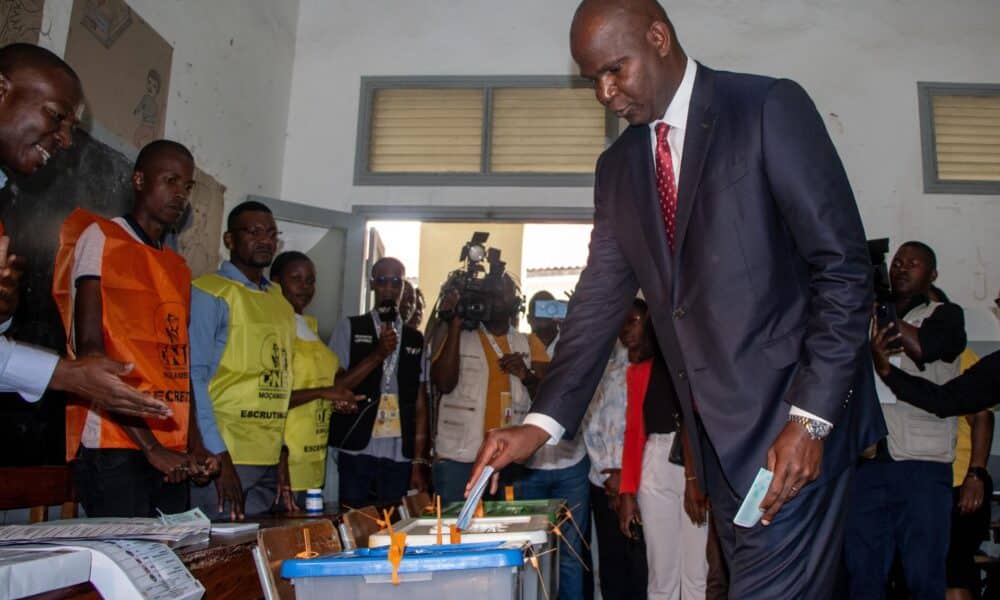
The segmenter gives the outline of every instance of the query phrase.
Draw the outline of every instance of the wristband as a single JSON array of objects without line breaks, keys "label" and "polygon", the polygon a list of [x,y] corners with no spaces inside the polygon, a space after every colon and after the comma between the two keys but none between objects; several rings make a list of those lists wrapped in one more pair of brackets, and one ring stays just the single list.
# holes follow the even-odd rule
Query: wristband
[{"label": "wristband", "polygon": [[972,476],[979,480],[983,482],[987,481],[990,477],[988,470],[982,467],[969,467],[966,477]]}]

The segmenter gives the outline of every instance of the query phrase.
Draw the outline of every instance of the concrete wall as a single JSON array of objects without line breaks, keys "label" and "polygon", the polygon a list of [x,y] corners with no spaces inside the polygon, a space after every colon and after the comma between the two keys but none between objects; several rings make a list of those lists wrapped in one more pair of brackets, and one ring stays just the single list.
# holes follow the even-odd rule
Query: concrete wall
[{"label": "concrete wall", "polygon": [[[172,0],[128,0],[129,5],[174,47],[165,135],[187,145],[195,155],[198,166],[227,187],[226,198],[227,209],[244,199],[247,193],[276,197],[280,195],[284,149],[299,0]],[[73,0],[45,0],[42,44],[62,56],[65,49]]]},{"label": "concrete wall", "polygon": [[[916,81],[1000,82],[1000,10],[996,0],[966,0],[942,3],[935,0],[870,0],[866,2],[803,0],[702,0],[695,2],[670,1],[666,3],[688,54],[713,67],[790,77],[799,81],[812,93],[847,167],[870,237],[889,236],[897,243],[911,238],[924,240],[937,249],[941,258],[940,285],[956,300],[970,307],[986,307],[1000,286],[1000,197],[923,195]],[[408,2],[397,0],[301,0],[282,193],[282,198],[346,211],[358,204],[505,206],[509,205],[588,206],[592,200],[590,189],[515,188],[357,187],[352,185],[360,77],[366,75],[566,74],[576,72],[567,48],[568,26],[577,0],[506,0],[448,0]]]}]

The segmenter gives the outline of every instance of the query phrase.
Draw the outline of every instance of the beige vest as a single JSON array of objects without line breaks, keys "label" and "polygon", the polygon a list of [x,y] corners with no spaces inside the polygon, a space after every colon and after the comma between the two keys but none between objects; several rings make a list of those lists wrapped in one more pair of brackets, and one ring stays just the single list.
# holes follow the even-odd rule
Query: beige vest
[{"label": "beige vest", "polygon": [[[957,417],[940,418],[903,401],[881,405],[888,429],[888,450],[894,461],[915,460],[946,463],[952,463],[955,457],[957,426]],[[957,358],[951,362],[937,361],[925,364],[922,372],[906,354],[901,354],[900,369],[909,374],[926,379],[940,385],[960,375],[960,362]],[[924,319],[928,318],[941,303],[932,302],[914,308],[902,318],[906,323],[919,327]]]},{"label": "beige vest", "polygon": [[[435,446],[437,458],[463,462],[473,462],[483,440],[488,376],[488,366],[484,349],[477,330],[467,331],[463,330],[460,337],[459,378],[457,385],[451,393],[443,395],[440,401]],[[511,399],[515,422],[520,422],[530,410],[531,402],[527,389],[519,379],[511,374],[510,379]],[[509,341],[512,352],[531,356],[528,337],[512,328],[509,333]]]}]

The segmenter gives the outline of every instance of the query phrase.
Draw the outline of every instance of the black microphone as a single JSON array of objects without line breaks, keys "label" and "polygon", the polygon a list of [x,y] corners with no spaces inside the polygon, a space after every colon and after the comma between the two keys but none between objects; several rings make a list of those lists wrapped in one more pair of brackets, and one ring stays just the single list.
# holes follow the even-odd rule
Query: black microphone
[{"label": "black microphone", "polygon": [[398,313],[396,304],[392,299],[387,299],[380,304],[376,309],[380,320],[382,323],[394,326]]}]

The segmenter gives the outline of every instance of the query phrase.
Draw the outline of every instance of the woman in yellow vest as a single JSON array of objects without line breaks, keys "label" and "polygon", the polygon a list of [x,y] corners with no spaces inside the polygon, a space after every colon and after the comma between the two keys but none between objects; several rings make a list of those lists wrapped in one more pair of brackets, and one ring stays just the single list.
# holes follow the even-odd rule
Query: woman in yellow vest
[{"label": "woman in yellow vest", "polygon": [[[302,252],[290,251],[281,254],[274,259],[270,270],[271,279],[280,284],[283,295],[295,310],[296,328],[292,365],[293,387],[284,433],[284,444],[279,471],[279,501],[288,506],[303,506],[305,490],[323,488],[330,418],[331,412],[352,413],[357,411],[356,401],[365,397],[356,397],[348,390],[334,387],[334,378],[340,363],[338,356],[318,337],[316,318],[302,314],[314,296],[316,275],[313,262]],[[296,497],[292,503],[292,491]]]}]

